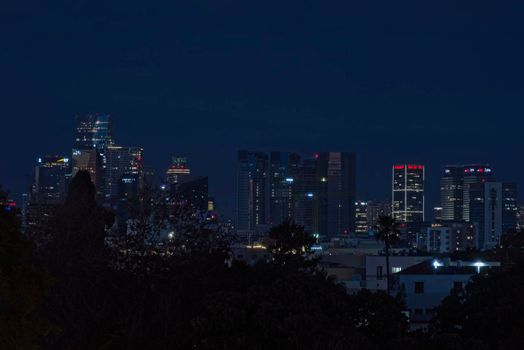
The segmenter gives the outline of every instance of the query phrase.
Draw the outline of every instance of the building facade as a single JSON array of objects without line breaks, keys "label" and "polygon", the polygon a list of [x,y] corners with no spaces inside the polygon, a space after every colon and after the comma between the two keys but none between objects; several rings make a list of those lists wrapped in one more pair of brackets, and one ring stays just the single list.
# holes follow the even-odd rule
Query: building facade
[{"label": "building facade", "polygon": [[394,165],[392,172],[392,216],[400,222],[423,222],[425,219],[425,201],[424,192],[425,170],[424,165]]},{"label": "building facade", "polygon": [[268,157],[266,153],[262,152],[239,151],[238,155],[237,184],[237,216],[236,229],[254,231],[257,225],[263,225],[267,224],[266,218],[267,202],[268,195],[267,191],[268,173]]}]

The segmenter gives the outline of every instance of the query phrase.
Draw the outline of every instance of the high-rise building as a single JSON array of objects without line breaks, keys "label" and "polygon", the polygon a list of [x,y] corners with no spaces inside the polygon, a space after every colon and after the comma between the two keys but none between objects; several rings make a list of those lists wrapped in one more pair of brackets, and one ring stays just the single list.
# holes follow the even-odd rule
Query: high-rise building
[{"label": "high-rise building", "polygon": [[104,149],[105,167],[104,176],[105,184],[104,188],[105,194],[105,200],[109,202],[116,202],[119,197],[119,187],[121,183],[121,179],[124,174],[138,174],[142,168],[142,157],[143,149],[138,147],[109,146]]},{"label": "high-rise building", "polygon": [[368,232],[370,228],[368,225],[367,213],[368,211],[368,203],[365,201],[356,201],[355,204],[355,232],[359,233],[363,233]]},{"label": "high-rise building", "polygon": [[274,226],[280,224],[286,220],[294,217],[293,211],[294,207],[293,199],[294,195],[293,191],[295,178],[297,174],[300,164],[300,156],[294,153],[280,152],[270,152],[270,158],[269,181],[269,188],[270,192],[269,197],[269,216],[268,223]]},{"label": "high-rise building", "polygon": [[319,234],[319,208],[318,203],[320,199],[318,194],[327,181],[326,177],[319,180],[317,173],[316,161],[313,159],[304,159],[301,163],[293,181],[293,200],[294,206],[293,213],[293,217],[296,223],[304,227],[305,232],[312,234]]},{"label": "high-rise building", "polygon": [[394,165],[392,176],[392,215],[400,222],[423,222],[425,219],[425,213],[424,209],[425,205],[424,191],[425,169],[423,165]]},{"label": "high-rise building", "polygon": [[503,209],[502,218],[502,232],[503,234],[507,232],[516,230],[518,226],[517,221],[517,213],[518,209],[517,196],[517,184],[512,182],[503,182],[502,185],[502,211]]},{"label": "high-rise building", "polygon": [[72,176],[74,177],[78,171],[82,170],[86,170],[90,173],[92,182],[99,187],[103,184],[103,161],[101,156],[99,152],[95,149],[73,149],[72,156]]},{"label": "high-rise building", "polygon": [[92,182],[95,184],[98,198],[102,200],[105,196],[106,177],[105,172],[107,163],[106,154],[106,149],[114,144],[112,127],[113,119],[110,114],[90,113],[86,114],[80,114],[76,115],[75,137],[75,141],[72,154],[72,174],[74,177],[79,170],[85,170],[90,173]]},{"label": "high-rise building", "polygon": [[208,190],[208,176],[199,176],[189,175],[182,178],[179,178],[178,182],[171,184],[171,195],[175,200],[189,204],[195,209],[203,212],[208,210],[209,201]]},{"label": "high-rise building", "polygon": [[355,230],[356,176],[356,157],[355,153],[343,152],[322,152],[315,155],[317,166],[317,178],[320,182],[317,205],[319,206],[318,210],[319,234],[331,237],[342,234],[343,235]]},{"label": "high-rise building", "polygon": [[446,166],[444,170],[444,174],[441,178],[440,183],[440,188],[441,216],[441,220],[448,221],[462,221],[463,217],[463,190],[464,166]]},{"label": "high-rise building", "polygon": [[191,174],[190,167],[189,169],[187,158],[178,156],[173,156],[171,165],[166,172],[166,182],[170,185],[180,182],[182,178]]},{"label": "high-rise building", "polygon": [[237,198],[237,219],[236,230],[252,231],[256,229],[257,225],[263,225],[267,224],[266,217],[266,210],[268,209],[266,203],[267,194],[268,166],[268,157],[266,153],[261,152],[239,151],[238,156]]},{"label": "high-rise building", "polygon": [[478,193],[479,184],[483,184],[487,182],[491,182],[495,181],[492,169],[489,165],[467,165],[463,167],[463,205],[462,220],[469,222],[474,222],[473,218],[475,217],[474,209],[472,207],[476,204],[473,202],[478,201],[477,196],[472,192]]},{"label": "high-rise building", "polygon": [[38,163],[35,168],[35,175],[33,188],[31,196],[31,201],[43,204],[58,204],[64,201],[67,191],[67,185],[68,175],[70,171],[70,165],[69,158],[62,156],[45,156],[38,159]]},{"label": "high-rise building", "polygon": [[392,216],[391,207],[391,202],[377,201],[367,201],[367,213],[368,227],[371,229],[376,225],[379,217],[382,216]]},{"label": "high-rise building", "polygon": [[478,182],[470,184],[469,188],[470,199],[469,206],[469,217],[467,222],[473,223],[478,229],[478,247],[481,249],[489,249],[493,248],[499,244],[502,233],[502,183],[496,182]]},{"label": "high-rise building", "polygon": [[86,114],[78,114],[76,117],[76,126],[75,149],[85,150],[86,149],[102,149],[113,144],[113,135],[112,126],[113,120],[112,116],[108,114],[90,113]]}]

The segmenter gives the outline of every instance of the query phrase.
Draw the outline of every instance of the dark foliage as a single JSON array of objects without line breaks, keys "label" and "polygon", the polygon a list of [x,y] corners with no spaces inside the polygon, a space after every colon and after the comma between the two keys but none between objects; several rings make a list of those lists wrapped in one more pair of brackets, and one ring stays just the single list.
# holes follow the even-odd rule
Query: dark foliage
[{"label": "dark foliage", "polygon": [[[309,248],[314,241],[301,227],[288,222],[272,231],[274,262],[249,265],[236,261],[228,264],[227,239],[207,226],[198,224],[197,216],[178,209],[169,212],[168,221],[174,222],[173,241],[163,248],[170,254],[160,254],[144,246],[144,250],[131,253],[119,245],[105,245],[104,240],[108,223],[107,214],[96,204],[94,188],[87,174],[80,172],[72,182],[66,204],[49,223],[53,238],[44,249],[38,250],[39,267],[51,275],[51,283],[38,282],[46,274],[40,274],[26,258],[28,250],[16,223],[2,227],[0,246],[2,275],[2,320],[1,335],[9,334],[10,338],[2,337],[1,349],[31,349],[39,346],[44,349],[372,349],[404,339],[407,325],[401,313],[402,305],[385,294],[364,292],[349,296],[345,289],[314,267]],[[20,313],[7,313],[3,306],[15,301],[24,300]],[[126,264],[120,266],[114,262],[126,251]],[[14,291],[19,296],[13,299]]]},{"label": "dark foliage", "polygon": [[454,290],[443,302],[436,315],[434,322],[437,331],[457,334],[464,338],[470,338],[477,339],[488,345],[492,349],[506,349],[521,348],[523,340],[522,332],[524,328],[524,279],[524,266],[521,262],[508,269],[488,271],[478,276],[462,290]]},{"label": "dark foliage", "polygon": [[44,297],[49,280],[47,276],[36,268],[30,257],[30,245],[21,234],[18,213],[14,208],[5,206],[7,194],[0,189],[0,349],[39,349],[39,338],[46,335],[53,328],[39,313],[38,309]]},{"label": "dark foliage", "polygon": [[386,267],[386,272],[387,294],[390,295],[391,287],[391,272],[389,259],[391,246],[400,240],[400,224],[393,218],[389,216],[379,216],[378,220],[376,224],[373,228],[375,235],[375,239],[383,241],[385,245]]}]

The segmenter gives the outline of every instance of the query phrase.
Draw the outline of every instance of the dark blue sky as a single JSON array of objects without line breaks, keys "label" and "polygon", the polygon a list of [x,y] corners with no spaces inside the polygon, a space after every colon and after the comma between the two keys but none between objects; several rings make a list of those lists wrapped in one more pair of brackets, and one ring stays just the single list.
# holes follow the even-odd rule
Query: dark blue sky
[{"label": "dark blue sky", "polygon": [[174,1],[98,0],[42,1],[4,0],[0,2],[0,117],[4,149],[0,164],[0,182],[14,194],[21,193],[28,184],[35,159],[42,154],[71,152],[74,113],[85,111],[112,112],[118,119],[116,136],[119,144],[144,146],[146,162],[160,170],[167,166],[172,152],[188,156],[194,172],[209,175],[211,191],[229,214],[234,206],[235,159],[238,148],[294,150],[307,153],[317,150],[356,150],[359,160],[359,191],[373,197],[389,197],[390,167],[394,162],[420,162],[427,165],[429,203],[435,204],[440,169],[445,163],[492,162],[499,179],[521,182],[524,166],[520,142],[523,128],[524,66],[524,2],[479,1],[298,1]]}]

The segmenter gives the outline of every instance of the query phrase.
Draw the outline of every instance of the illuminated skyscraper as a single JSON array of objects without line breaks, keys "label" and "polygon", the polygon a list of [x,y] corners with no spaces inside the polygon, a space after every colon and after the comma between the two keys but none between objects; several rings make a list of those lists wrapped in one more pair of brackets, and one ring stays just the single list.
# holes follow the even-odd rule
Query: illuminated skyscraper
[{"label": "illuminated skyscraper", "polygon": [[509,231],[516,230],[518,226],[517,219],[518,204],[517,201],[517,184],[510,182],[503,182],[502,185],[502,211],[503,209],[502,218],[502,232],[503,234]]},{"label": "illuminated skyscraper", "polygon": [[92,182],[96,185],[97,196],[101,201],[105,196],[106,192],[104,188],[106,184],[105,173],[107,163],[106,154],[106,149],[114,144],[113,137],[112,126],[113,118],[110,114],[89,113],[76,115],[75,138],[74,147],[72,153],[72,174],[74,177],[79,170],[86,170],[90,173]]},{"label": "illuminated skyscraper", "polygon": [[270,155],[269,183],[270,188],[269,217],[269,224],[273,225],[278,225],[288,219],[293,218],[293,211],[294,207],[293,198],[293,191],[295,178],[297,174],[300,163],[300,157],[298,154],[285,152],[271,152]]},{"label": "illuminated skyscraper", "polygon": [[294,205],[293,212],[293,217],[296,223],[304,227],[305,231],[310,234],[320,234],[319,227],[318,203],[319,203],[319,191],[323,186],[327,180],[324,178],[322,183],[317,173],[316,160],[314,159],[304,159],[294,177],[293,188],[293,201]]},{"label": "illuminated skyscraper", "polygon": [[[472,194],[472,187],[474,187],[478,184],[483,184],[487,182],[491,182],[495,181],[493,174],[492,168],[488,165],[467,165],[463,167],[463,206],[462,219],[467,222],[471,222],[475,221],[472,218],[476,215],[473,211],[474,202],[477,198],[475,194]],[[475,187],[475,193],[478,189],[478,187]]]},{"label": "illuminated skyscraper", "polygon": [[166,180],[169,185],[175,184],[181,181],[182,178],[191,174],[190,167],[189,169],[187,158],[178,156],[173,156],[171,165],[166,172]]},{"label": "illuminated skyscraper", "polygon": [[76,126],[75,149],[85,150],[86,149],[102,149],[113,144],[112,116],[108,114],[89,113],[87,114],[80,114],[76,116]]},{"label": "illuminated skyscraper", "polygon": [[105,167],[104,176],[105,184],[104,188],[106,201],[115,202],[118,200],[119,194],[119,188],[123,174],[138,174],[142,168],[142,157],[143,149],[138,147],[109,146],[104,149]]},{"label": "illuminated skyscraper", "polygon": [[469,218],[468,222],[473,223],[478,229],[478,247],[481,249],[489,249],[493,248],[499,244],[502,233],[502,207],[503,203],[502,196],[502,183],[498,182],[474,182],[469,187],[470,200],[469,209]]},{"label": "illuminated skyscraper", "polygon": [[394,165],[392,175],[392,215],[400,222],[423,222],[425,219],[425,213],[424,209],[425,205],[424,190],[425,170],[423,165]]},{"label": "illuminated skyscraper", "polygon": [[441,219],[445,221],[462,221],[463,215],[463,190],[464,166],[446,166],[444,170],[444,174],[441,178],[440,183],[440,200],[442,209],[440,215]]},{"label": "illuminated skyscraper", "polygon": [[32,201],[42,204],[59,204],[64,200],[67,192],[67,178],[70,171],[70,163],[68,157],[58,156],[46,156],[38,159],[38,163],[35,168],[35,174],[32,197]]},{"label": "illuminated skyscraper", "polygon": [[237,221],[236,226],[237,230],[255,230],[256,226],[266,224],[266,210],[268,209],[266,203],[268,168],[268,157],[266,153],[260,152],[239,151],[238,156],[237,198]]},{"label": "illuminated skyscraper", "polygon": [[78,171],[85,170],[89,172],[91,176],[91,181],[98,187],[103,187],[103,162],[101,154],[95,149],[73,149],[72,156],[72,176],[74,177]]}]

